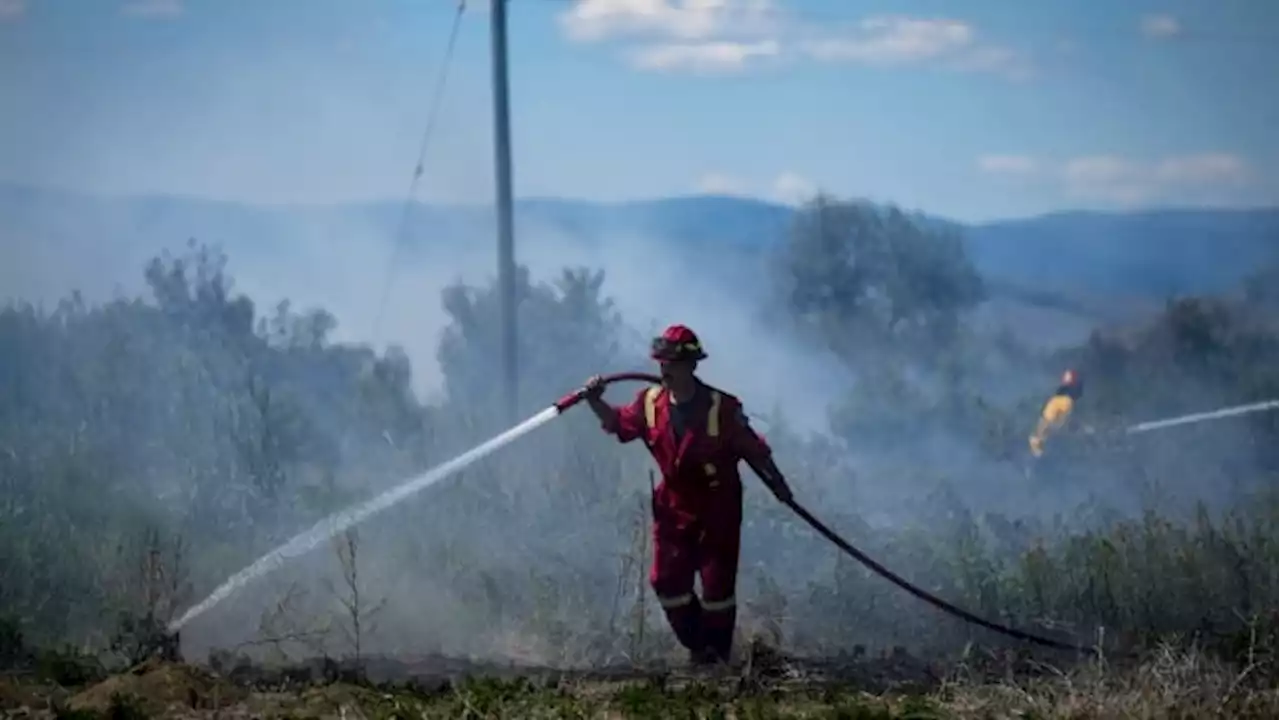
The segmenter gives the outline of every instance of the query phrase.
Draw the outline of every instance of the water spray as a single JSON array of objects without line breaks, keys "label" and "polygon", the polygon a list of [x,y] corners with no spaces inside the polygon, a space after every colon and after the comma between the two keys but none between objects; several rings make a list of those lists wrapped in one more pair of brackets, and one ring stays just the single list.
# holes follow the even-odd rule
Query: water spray
[{"label": "water spray", "polygon": [[1219,409],[1214,411],[1195,413],[1164,419],[1140,423],[1130,426],[1125,429],[1126,434],[1133,434],[1180,425],[1224,418],[1280,407],[1280,400],[1271,400]]},{"label": "water spray", "polygon": [[[342,510],[323,519],[230,577],[202,601],[168,624],[168,633],[174,633],[252,581],[278,568],[288,560],[302,555],[337,536],[349,528],[468,467],[519,438],[548,423],[586,398],[586,389],[579,389],[565,396],[552,405],[514,427],[458,456],[400,484],[359,505]],[[638,381],[656,384],[661,381],[657,376],[643,373],[619,373],[602,377],[604,385],[625,381]]]}]

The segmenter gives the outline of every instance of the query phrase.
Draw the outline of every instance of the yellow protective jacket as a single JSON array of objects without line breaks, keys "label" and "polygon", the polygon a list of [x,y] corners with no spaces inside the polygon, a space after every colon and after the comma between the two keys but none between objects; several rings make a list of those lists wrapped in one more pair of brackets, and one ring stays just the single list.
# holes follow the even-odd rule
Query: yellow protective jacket
[{"label": "yellow protective jacket", "polygon": [[1034,456],[1039,457],[1043,454],[1045,441],[1049,432],[1062,426],[1068,419],[1073,409],[1074,401],[1069,395],[1062,393],[1057,393],[1050,398],[1043,407],[1042,412],[1034,433],[1029,438],[1030,450]]}]

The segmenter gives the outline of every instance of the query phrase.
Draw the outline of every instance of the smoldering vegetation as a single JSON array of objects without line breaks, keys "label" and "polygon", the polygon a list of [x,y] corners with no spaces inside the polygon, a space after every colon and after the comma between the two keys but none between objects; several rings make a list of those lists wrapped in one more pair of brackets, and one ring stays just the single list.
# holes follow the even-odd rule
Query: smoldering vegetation
[{"label": "smoldering vegetation", "polygon": [[[519,277],[521,407],[534,413],[595,372],[643,368],[645,340],[653,322],[689,321],[710,348],[707,379],[742,396],[775,449],[800,501],[860,546],[918,584],[993,619],[1085,642],[1129,647],[1169,640],[1209,645],[1229,654],[1274,634],[1276,585],[1276,415],[1265,413],[1140,435],[1123,433],[1133,422],[1276,397],[1277,342],[1271,268],[1235,294],[1177,298],[1139,324],[1101,329],[1081,346],[1046,352],[970,321],[988,291],[955,232],[867,203],[818,198],[801,211],[739,295],[726,297],[670,279],[697,276],[662,257],[614,273],[541,259]],[[194,242],[145,265],[146,294],[93,302],[72,294],[53,307],[12,301],[0,313],[0,608],[6,636],[25,646],[138,654],[154,631],[246,564],[328,514],[434,466],[502,430],[496,290],[492,283],[451,283],[421,313],[444,312],[436,355],[440,392],[423,400],[407,351],[339,341],[331,312],[234,290],[235,258]],[[579,667],[659,657],[673,648],[647,584],[650,463],[643,449],[604,438],[589,413],[577,411],[245,589],[187,626],[181,639],[189,656],[225,649],[269,658],[434,653]],[[749,477],[739,592],[742,632],[799,653],[830,655],[905,646],[921,652],[957,653],[969,643],[998,644],[1000,639],[940,615],[837,555]],[[1087,392],[1070,427],[1051,438],[1048,457],[1032,466],[1025,439],[1063,367],[1083,375]],[[654,278],[654,302],[614,298],[612,286],[645,287]],[[820,432],[787,416],[792,408],[825,410]],[[614,403],[629,399],[633,386],[610,390]]]}]

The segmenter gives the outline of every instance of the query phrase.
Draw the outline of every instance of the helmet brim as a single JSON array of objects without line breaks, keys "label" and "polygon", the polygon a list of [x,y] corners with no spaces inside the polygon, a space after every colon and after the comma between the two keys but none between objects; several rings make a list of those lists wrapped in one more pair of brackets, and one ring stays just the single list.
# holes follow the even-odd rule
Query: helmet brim
[{"label": "helmet brim", "polygon": [[649,357],[656,361],[672,362],[691,361],[700,361],[706,359],[707,355],[703,352],[689,354],[665,354],[654,353]]}]

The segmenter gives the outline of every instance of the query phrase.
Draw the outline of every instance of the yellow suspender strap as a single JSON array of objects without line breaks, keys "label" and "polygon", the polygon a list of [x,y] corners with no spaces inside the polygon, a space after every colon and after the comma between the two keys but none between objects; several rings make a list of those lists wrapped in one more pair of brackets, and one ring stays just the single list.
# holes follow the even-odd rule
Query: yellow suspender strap
[{"label": "yellow suspender strap", "polygon": [[646,428],[652,429],[655,425],[656,419],[656,400],[661,390],[661,386],[652,386],[646,390],[644,397],[644,407],[646,424]]},{"label": "yellow suspender strap", "polygon": [[720,433],[720,415],[721,395],[719,392],[713,391],[711,395],[711,403],[707,425],[707,435],[710,437],[718,437]]}]

